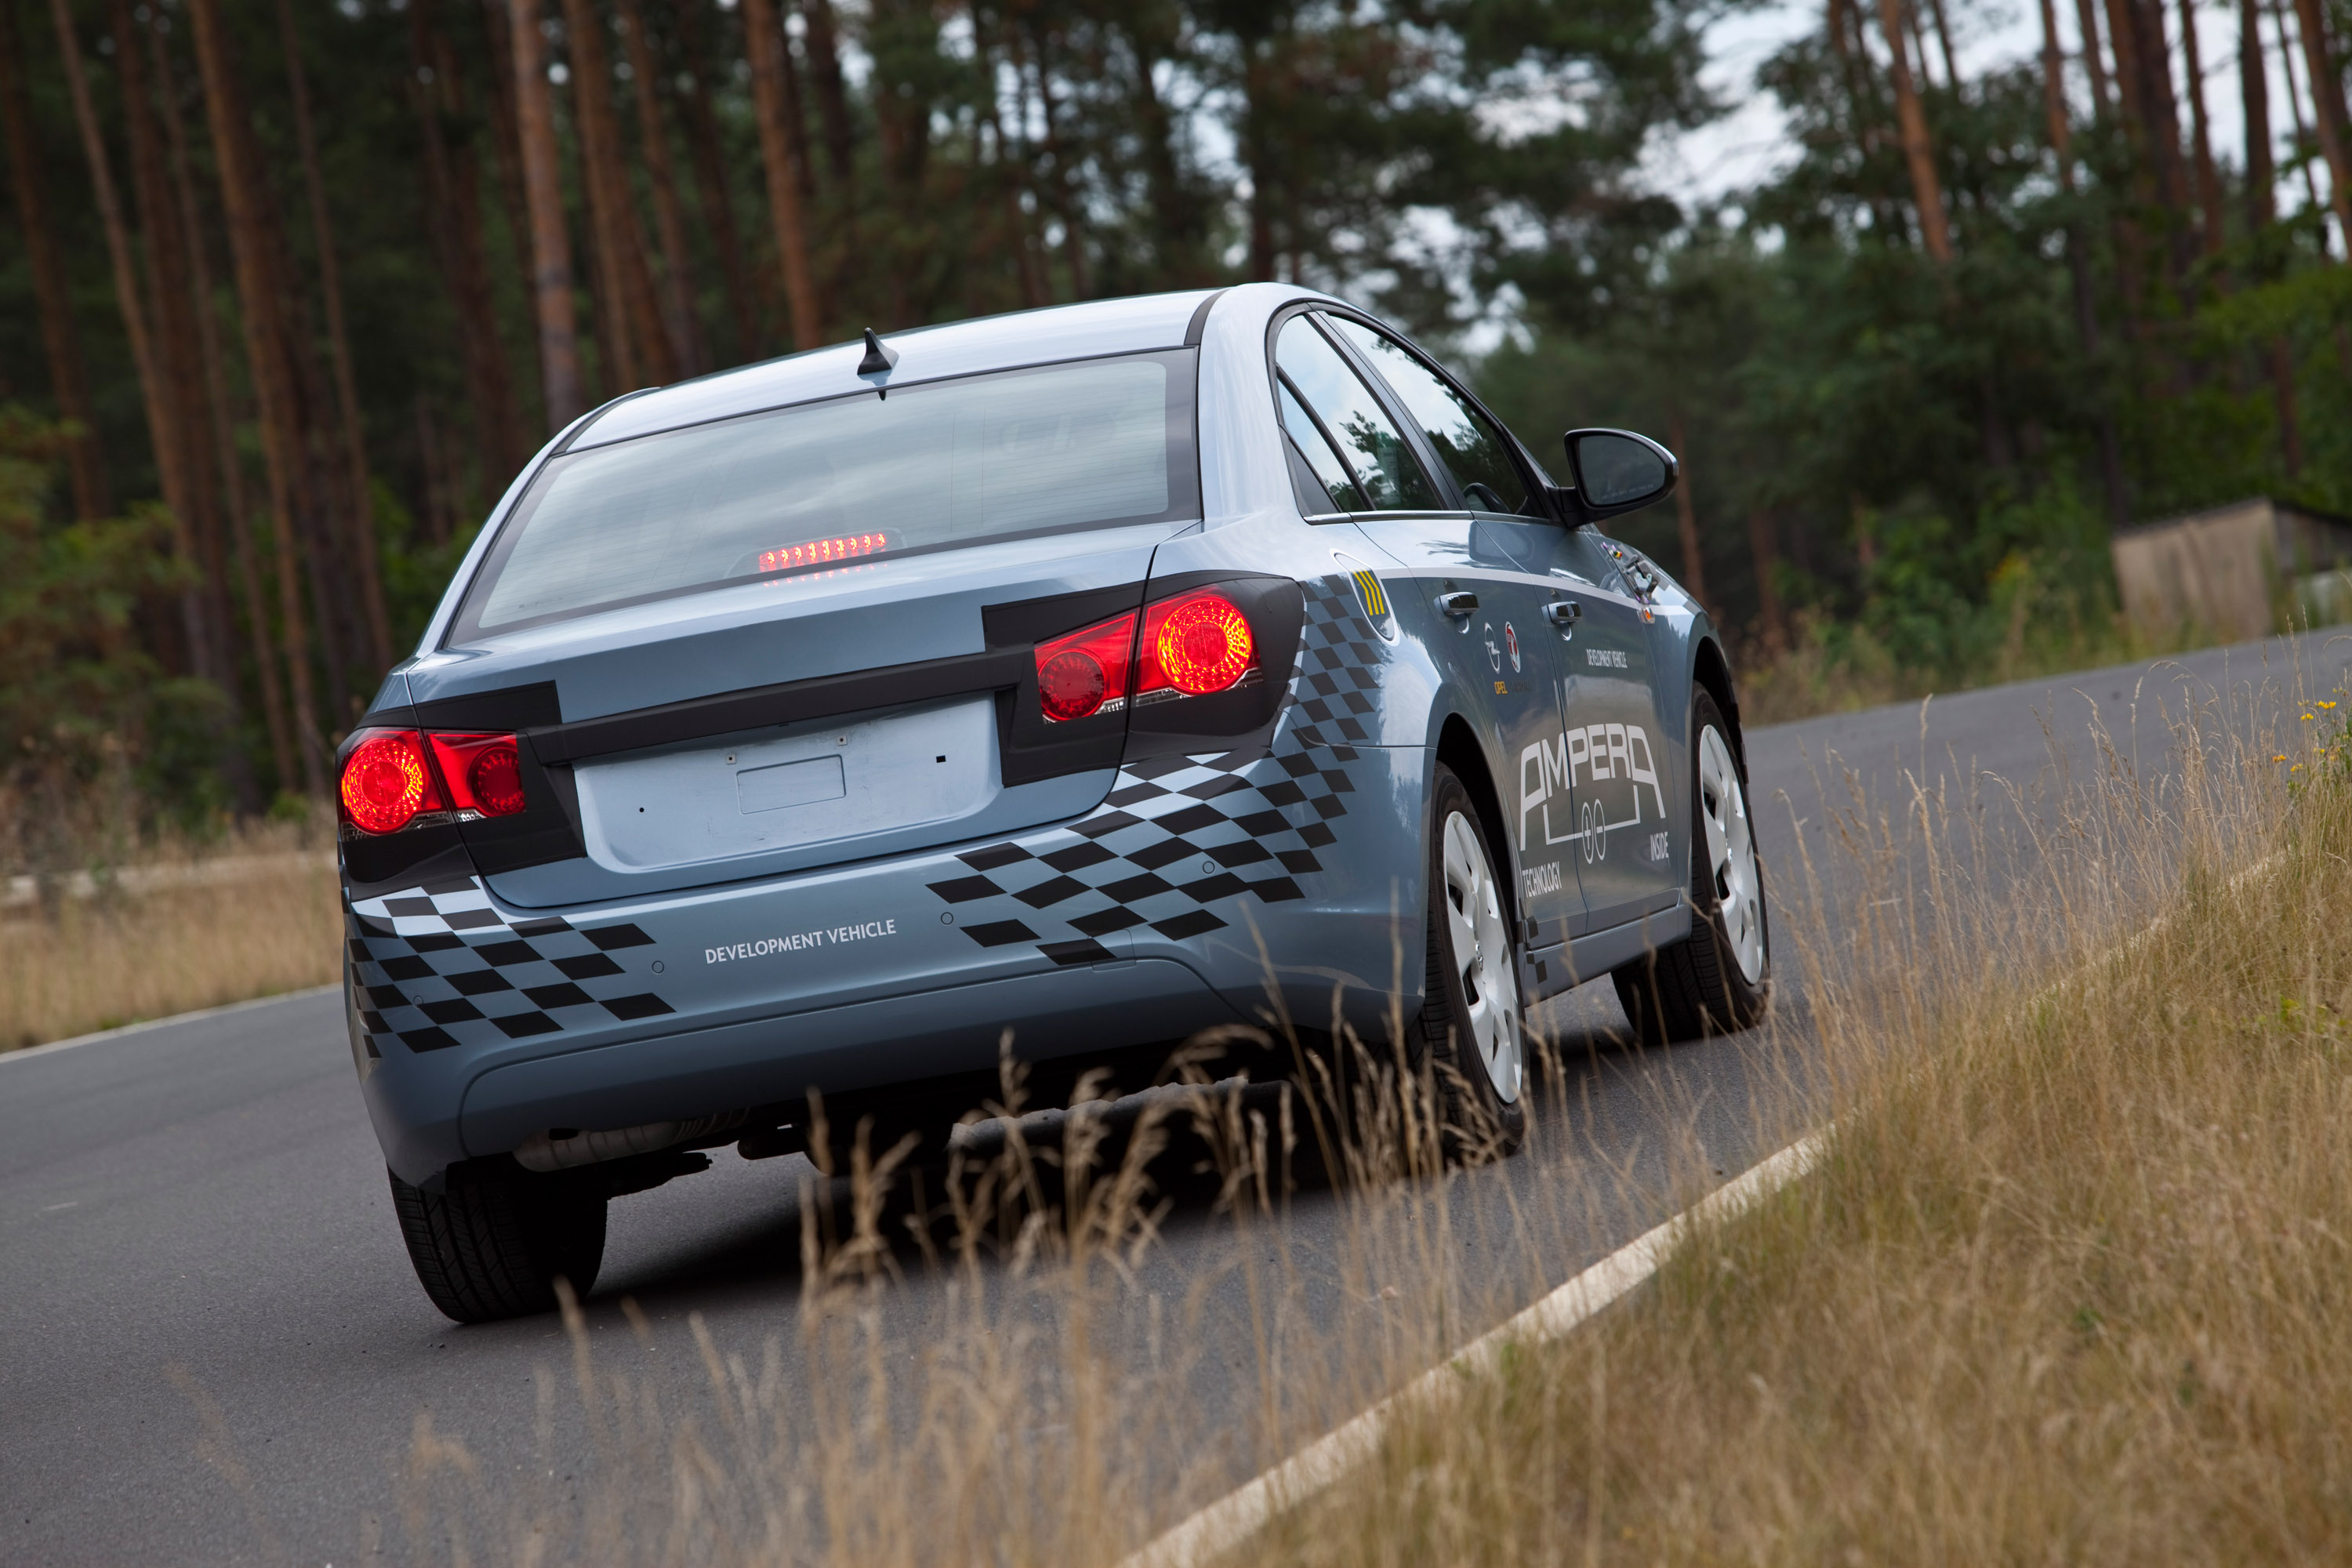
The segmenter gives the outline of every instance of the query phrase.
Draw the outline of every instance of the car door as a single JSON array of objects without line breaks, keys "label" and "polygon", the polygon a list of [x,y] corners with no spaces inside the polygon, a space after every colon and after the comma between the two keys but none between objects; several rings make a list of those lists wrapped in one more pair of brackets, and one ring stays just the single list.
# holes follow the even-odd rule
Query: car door
[{"label": "car door", "polygon": [[[1318,472],[1338,463],[1356,476],[1357,526],[1404,566],[1444,631],[1436,639],[1454,680],[1475,707],[1504,790],[1506,817],[1515,814],[1522,792],[1512,782],[1524,759],[1540,789],[1545,749],[1559,742],[1558,670],[1543,614],[1553,589],[1540,565],[1557,525],[1516,511],[1535,494],[1501,437],[1466,398],[1399,341],[1349,318],[1316,311],[1286,324],[1276,342],[1286,425]],[[1543,951],[1565,940],[1581,921],[1583,898],[1567,853],[1514,822],[1512,845],[1532,950]],[[1427,490],[1408,496],[1366,470],[1392,442]]]},{"label": "car door", "polygon": [[1673,903],[1678,890],[1668,799],[1672,748],[1657,709],[1652,656],[1654,616],[1640,581],[1628,574],[1622,548],[1590,525],[1561,531],[1548,574],[1580,607],[1574,619],[1560,628],[1563,766],[1575,787],[1580,873],[1590,931],[1603,931]]}]

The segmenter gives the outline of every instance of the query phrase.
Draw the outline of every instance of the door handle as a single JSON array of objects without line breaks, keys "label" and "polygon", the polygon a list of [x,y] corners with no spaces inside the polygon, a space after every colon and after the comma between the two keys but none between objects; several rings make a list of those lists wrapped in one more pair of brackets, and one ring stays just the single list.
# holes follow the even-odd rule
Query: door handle
[{"label": "door handle", "polygon": [[1556,627],[1566,631],[1580,619],[1582,612],[1580,603],[1573,600],[1549,602],[1544,608],[1545,618]]},{"label": "door handle", "polygon": [[1470,592],[1453,592],[1439,595],[1436,600],[1437,606],[1444,615],[1454,617],[1465,617],[1477,612],[1480,604],[1477,595]]}]

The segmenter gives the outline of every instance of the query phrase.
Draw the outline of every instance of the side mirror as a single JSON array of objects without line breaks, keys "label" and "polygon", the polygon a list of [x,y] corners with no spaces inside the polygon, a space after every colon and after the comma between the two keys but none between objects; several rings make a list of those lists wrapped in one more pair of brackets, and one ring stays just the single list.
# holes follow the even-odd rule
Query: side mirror
[{"label": "side mirror", "polygon": [[1564,442],[1579,509],[1588,522],[1635,510],[1664,498],[1673,490],[1678,476],[1678,462],[1673,453],[1649,438],[1629,431],[1606,428],[1588,428],[1567,432]]}]

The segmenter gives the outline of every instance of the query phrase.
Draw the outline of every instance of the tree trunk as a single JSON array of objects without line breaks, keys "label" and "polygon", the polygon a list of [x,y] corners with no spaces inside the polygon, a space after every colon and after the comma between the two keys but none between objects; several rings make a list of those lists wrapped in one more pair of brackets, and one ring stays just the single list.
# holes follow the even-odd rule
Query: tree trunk
[{"label": "tree trunk", "polygon": [[262,698],[277,789],[290,793],[299,789],[299,775],[257,546],[250,533],[250,517],[215,317],[213,276],[190,163],[186,132],[163,33],[150,29],[151,57],[160,83],[172,177],[188,247],[190,289],[216,465],[226,504],[229,536],[236,556],[252,657]]},{"label": "tree trunk", "polygon": [[1029,184],[1025,143],[1019,143],[1006,132],[997,84],[997,38],[982,26],[983,12],[976,6],[972,11],[976,47],[986,85],[986,120],[995,149],[994,180],[1001,221],[1013,255],[1016,281],[1024,308],[1036,309],[1049,303],[1049,295],[1038,264],[1029,223],[1019,200],[1022,190],[1034,191]]},{"label": "tree trunk", "polygon": [[662,257],[661,310],[676,368],[690,375],[710,368],[695,316],[690,258],[675,171],[661,108],[659,85],[664,77],[646,26],[641,0],[618,0],[617,12],[625,32],[640,147],[655,211],[656,234]]},{"label": "tree trunk", "polygon": [[331,224],[290,0],[277,0],[277,18],[290,89],[297,143],[302,166],[327,325],[331,361],[350,497],[347,535],[363,619],[365,648],[372,673],[380,674],[394,662],[389,620],[383,594],[371,480]]},{"label": "tree trunk", "polygon": [[531,214],[524,170],[519,120],[516,60],[512,42],[509,0],[480,0],[489,62],[486,96],[501,207],[516,254],[523,267],[529,268]]},{"label": "tree trunk", "polygon": [[2170,71],[2170,55],[2161,0],[2121,0],[2135,30],[2133,54],[2138,76],[2138,97],[2143,118],[2143,146],[2154,172],[2160,201],[2166,210],[2167,252],[2171,280],[2189,306],[2188,275],[2197,258],[2196,203],[2184,154],[2179,109]]},{"label": "tree trunk", "polygon": [[28,58],[15,0],[5,0],[0,14],[0,133],[5,133],[13,184],[28,259],[52,387],[59,416],[79,427],[66,449],[75,516],[85,521],[106,516],[113,510],[89,396],[86,373],[56,231],[47,214],[41,174],[42,160],[36,140],[20,66]]},{"label": "tree trunk", "polygon": [[[2276,218],[2275,175],[2267,82],[2267,56],[2261,31],[2261,0],[2241,0],[2239,67],[2244,131],[2246,221],[2257,282],[2265,279],[2273,268],[2264,238]],[[2266,352],[2280,435],[2283,466],[2289,479],[2298,478],[2304,463],[2293,351],[2287,337],[2274,336]]]},{"label": "tree trunk", "polygon": [[1060,137],[1050,72],[1041,36],[1036,69],[1037,87],[1048,154],[1053,161],[1052,204],[1064,226],[1064,247],[1073,300],[1090,298],[1085,260],[1083,235],[1076,208],[1070,200],[1069,168]]},{"label": "tree trunk", "polygon": [[650,362],[652,323],[640,320],[637,297],[627,268],[636,252],[634,206],[629,201],[611,96],[611,68],[604,47],[604,23],[593,0],[563,0],[574,124],[589,209],[599,319],[604,327],[605,396],[619,395],[662,379]]},{"label": "tree trunk", "polygon": [[[2311,132],[2304,117],[2303,101],[2297,80],[2294,60],[2295,51],[2284,0],[2273,0],[2274,18],[2278,31],[2283,71],[2296,145],[2299,149],[2311,139]],[[2300,163],[2310,210],[2315,213],[2326,210],[2310,162],[2304,158]],[[2326,250],[2324,219],[2320,237],[2323,255]]]},{"label": "tree trunk", "polygon": [[[2039,0],[2044,35],[2042,56],[2045,118],[2063,193],[2072,198],[2075,189],[2070,124],[2053,0]],[[2088,375],[2105,379],[2094,287],[2079,226],[2070,220],[2063,232],[2077,324]],[[2120,529],[2128,522],[2129,508],[2116,426],[2104,385],[2095,393],[2095,422],[2103,488],[2110,529]],[[2095,49],[2095,37],[2085,41]]]},{"label": "tree trunk", "polygon": [[[1945,0],[1929,0],[1931,18],[1946,68],[1947,85],[1958,93],[1960,84],[1957,69],[1957,57],[1948,23]],[[1923,75],[1925,49],[1921,50]]]},{"label": "tree trunk", "polygon": [[2294,0],[2315,110],[2315,124],[2330,174],[2329,204],[2336,216],[2347,256],[2352,256],[2352,124],[2348,124],[2342,77],[2330,43],[2320,0]]},{"label": "tree trunk", "polygon": [[1774,522],[1769,511],[1759,506],[1749,510],[1748,531],[1759,607],[1762,639],[1769,654],[1777,655],[1786,651],[1789,646],[1788,629],[1776,580],[1779,554]]},{"label": "tree trunk", "polygon": [[259,169],[241,108],[247,100],[236,83],[217,0],[188,0],[226,211],[252,383],[257,402],[277,559],[281,634],[292,695],[292,719],[305,793],[319,800],[328,796],[325,763],[310,668],[310,642],[301,598],[301,566],[294,535],[299,427],[288,366],[270,325],[278,300],[272,288]]},{"label": "tree trunk", "polygon": [[2218,255],[2226,243],[2223,189],[2213,157],[2201,60],[2201,42],[2196,25],[2195,0],[2180,0],[2187,83],[2191,117],[2194,169],[2202,220],[2204,251],[2208,257]]},{"label": "tree trunk", "polygon": [[566,427],[585,410],[578,359],[570,240],[565,220],[544,38],[541,30],[539,0],[509,0],[518,130],[529,211],[534,302],[546,416],[551,435]]},{"label": "tree trunk", "polygon": [[1688,447],[1685,425],[1679,404],[1670,408],[1668,437],[1681,468],[1682,477],[1674,489],[1682,563],[1682,584],[1692,596],[1703,605],[1707,602],[1700,537],[1689,482]]},{"label": "tree trunk", "polygon": [[2114,111],[2107,71],[2104,64],[2096,0],[2076,0],[2078,27],[2082,36],[2084,59],[2089,81],[2094,112],[2096,119],[2103,121]]},{"label": "tree trunk", "polygon": [[837,43],[837,27],[830,0],[803,0],[802,11],[806,22],[811,74],[814,80],[834,184],[846,201],[853,174],[853,128],[846,100]]},{"label": "tree trunk", "polygon": [[1940,266],[1950,263],[1953,254],[1933,148],[1920,100],[1908,64],[1901,13],[1901,0],[1877,0],[1883,32],[1891,53],[1891,76],[1895,93],[1902,139],[1925,246],[1932,259]]},{"label": "tree trunk", "polygon": [[199,669],[221,692],[225,709],[216,734],[222,773],[240,810],[254,811],[260,804],[243,740],[244,700],[233,647],[233,615],[225,573],[217,475],[213,471],[212,448],[202,428],[207,415],[200,342],[190,284],[191,234],[175,200],[131,0],[110,0],[110,17],[140,221],[147,244],[152,346],[165,384],[188,511],[185,530],[193,544],[204,636]]},{"label": "tree trunk", "polygon": [[793,348],[803,350],[817,346],[823,338],[803,222],[799,179],[784,120],[782,83],[783,37],[772,0],[740,0],[772,219],[791,313]]},{"label": "tree trunk", "polygon": [[[424,142],[430,225],[455,308],[485,502],[497,498],[525,460],[511,377],[499,325],[483,227],[479,167],[469,136],[452,142],[447,129],[465,122],[466,104],[453,47],[437,22],[432,0],[410,0],[410,23],[414,103]],[[421,74],[429,67],[433,77],[428,86]],[[463,506],[453,489],[451,505]]]},{"label": "tree trunk", "polygon": [[692,84],[682,95],[690,158],[694,165],[702,218],[719,261],[735,336],[734,361],[742,363],[763,354],[767,340],[761,327],[766,289],[756,286],[746,265],[723,156],[718,121],[709,100],[710,73],[700,26],[702,0],[676,0],[675,14],[685,67]]},{"label": "tree trunk", "polygon": [[[165,505],[170,514],[174,552],[194,575],[202,571],[188,521],[194,510],[179,416],[167,371],[149,326],[152,314],[143,300],[130,232],[116,191],[106,149],[83,69],[79,44],[66,0],[51,0],[52,20],[58,32],[64,73],[103,228],[118,303],[131,349]],[[186,670],[210,679],[217,673],[202,593],[194,581],[180,593],[180,624]]]},{"label": "tree trunk", "polygon": [[1142,12],[1124,24],[1136,65],[1135,99],[1160,264],[1161,286],[1175,288],[1203,286],[1214,278],[1214,269],[1206,255],[1208,210],[1184,182],[1177,154],[1177,127],[1154,79],[1158,62],[1173,55],[1177,44],[1168,18],[1158,12]]},{"label": "tree trunk", "polygon": [[2261,34],[2261,0],[2240,0],[2240,37],[2239,65],[2244,140],[2244,170],[2247,231],[2257,236],[2275,220],[2275,170],[2268,95],[2266,54]]}]

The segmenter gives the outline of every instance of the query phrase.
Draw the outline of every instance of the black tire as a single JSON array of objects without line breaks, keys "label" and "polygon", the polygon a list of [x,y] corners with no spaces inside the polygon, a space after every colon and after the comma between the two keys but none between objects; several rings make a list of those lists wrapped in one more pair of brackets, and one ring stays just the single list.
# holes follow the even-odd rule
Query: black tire
[{"label": "black tire", "polygon": [[[1686,939],[1613,973],[1615,989],[1637,1039],[1646,1045],[1660,1045],[1745,1030],[1760,1023],[1769,1007],[1771,983],[1768,905],[1747,811],[1746,779],[1729,742],[1731,732],[1711,694],[1700,688],[1693,698],[1690,729],[1692,813],[1688,835],[1693,925]],[[1736,807],[1747,832],[1747,887],[1711,854],[1707,821],[1711,805],[1718,815]],[[1703,755],[1710,731],[1722,746],[1738,795],[1710,800]],[[1744,973],[1739,944],[1751,917],[1758,954],[1757,973]],[[1737,934],[1727,917],[1727,899],[1742,925]],[[1738,908],[1743,899],[1752,900],[1752,910]]]},{"label": "black tire", "polygon": [[541,1174],[526,1171],[507,1155],[460,1163],[448,1168],[441,1193],[428,1193],[390,1174],[392,1194],[404,1241],[419,1280],[436,1306],[457,1322],[479,1322],[543,1312],[557,1306],[555,1280],[564,1278],[580,1298],[593,1289],[605,1244],[607,1195],[604,1172],[593,1166],[579,1172]]},{"label": "black tire", "polygon": [[[1469,792],[1450,768],[1439,763],[1433,783],[1427,866],[1426,963],[1423,997],[1418,1015],[1407,1022],[1414,1073],[1433,1086],[1440,1150],[1448,1162],[1472,1163],[1512,1155],[1523,1145],[1527,1131],[1528,1063],[1520,980],[1524,973],[1516,897],[1496,875],[1496,861]],[[1495,900],[1499,924],[1489,928],[1504,946],[1498,962],[1470,962],[1452,951],[1449,929],[1460,889],[1448,887],[1445,836],[1456,818],[1466,827],[1483,862],[1486,888]],[[1498,1087],[1475,1037],[1474,1011],[1481,1001],[1501,1004],[1495,1019],[1511,1031],[1511,1084]],[[1488,997],[1473,995],[1474,974],[1481,969],[1490,977]]]}]

